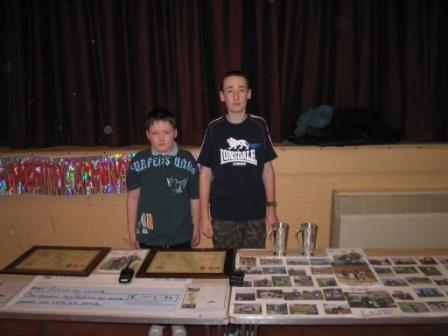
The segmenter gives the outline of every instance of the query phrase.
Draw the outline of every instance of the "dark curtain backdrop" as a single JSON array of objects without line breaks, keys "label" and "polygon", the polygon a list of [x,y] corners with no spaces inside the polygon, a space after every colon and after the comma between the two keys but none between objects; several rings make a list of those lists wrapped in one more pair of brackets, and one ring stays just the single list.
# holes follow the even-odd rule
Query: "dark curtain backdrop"
[{"label": "dark curtain backdrop", "polygon": [[180,120],[179,141],[185,145],[200,145],[207,123],[224,112],[218,94],[222,74],[229,69],[241,69],[250,76],[253,91],[250,112],[264,117],[268,123],[275,143],[286,139],[299,115],[312,108],[326,103],[337,109],[352,107],[373,110],[389,128],[402,130],[406,142],[446,142],[448,138],[448,37],[448,2],[444,0],[258,0],[102,0],[7,0],[0,3],[1,17],[1,137],[5,145],[15,148],[40,147],[59,145],[106,145],[115,146],[144,143],[144,118],[153,107],[166,107],[176,112]]}]

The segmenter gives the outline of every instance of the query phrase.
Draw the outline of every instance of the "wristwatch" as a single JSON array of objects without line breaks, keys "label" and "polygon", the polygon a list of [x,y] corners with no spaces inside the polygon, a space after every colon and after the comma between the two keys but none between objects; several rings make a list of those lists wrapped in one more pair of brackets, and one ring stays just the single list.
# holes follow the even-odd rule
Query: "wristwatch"
[{"label": "wristwatch", "polygon": [[266,206],[269,207],[275,207],[273,208],[277,207],[277,202],[275,201],[268,201],[267,203],[266,201]]}]

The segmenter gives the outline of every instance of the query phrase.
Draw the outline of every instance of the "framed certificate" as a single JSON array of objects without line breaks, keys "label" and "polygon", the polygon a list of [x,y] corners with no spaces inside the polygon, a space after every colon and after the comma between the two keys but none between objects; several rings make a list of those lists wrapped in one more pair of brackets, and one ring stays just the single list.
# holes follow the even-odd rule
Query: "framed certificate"
[{"label": "framed certificate", "polygon": [[56,246],[34,246],[27,251],[10,264],[1,271],[3,273],[24,274],[47,275],[60,275],[83,276],[88,276],[96,266],[104,257],[109,252],[110,248],[100,247],[78,247]]},{"label": "framed certificate", "polygon": [[231,271],[233,254],[232,250],[220,249],[202,249],[180,250],[152,249],[145,259],[135,277],[163,277],[186,278],[223,278],[228,277]]}]

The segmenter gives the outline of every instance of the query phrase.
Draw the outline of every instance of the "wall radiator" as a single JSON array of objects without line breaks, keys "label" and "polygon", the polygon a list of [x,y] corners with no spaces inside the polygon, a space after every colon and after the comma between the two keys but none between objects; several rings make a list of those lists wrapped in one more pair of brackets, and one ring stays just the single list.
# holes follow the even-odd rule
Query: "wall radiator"
[{"label": "wall radiator", "polygon": [[331,247],[346,248],[350,247],[371,248],[448,248],[448,191],[425,191],[411,192],[333,192],[333,216],[331,230]]}]

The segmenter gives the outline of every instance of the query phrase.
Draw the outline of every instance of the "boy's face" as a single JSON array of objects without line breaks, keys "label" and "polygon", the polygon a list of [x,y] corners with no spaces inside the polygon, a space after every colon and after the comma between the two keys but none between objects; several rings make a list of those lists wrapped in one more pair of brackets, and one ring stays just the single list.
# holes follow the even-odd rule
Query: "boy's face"
[{"label": "boy's face", "polygon": [[151,147],[160,153],[166,155],[172,150],[175,138],[177,137],[177,129],[175,129],[169,121],[155,120],[146,131],[146,135],[151,145]]},{"label": "boy's face", "polygon": [[223,89],[220,94],[221,101],[225,103],[228,112],[235,113],[245,113],[246,111],[247,102],[251,97],[251,91],[248,87],[245,77],[235,76],[231,76],[224,79],[223,84]]}]

